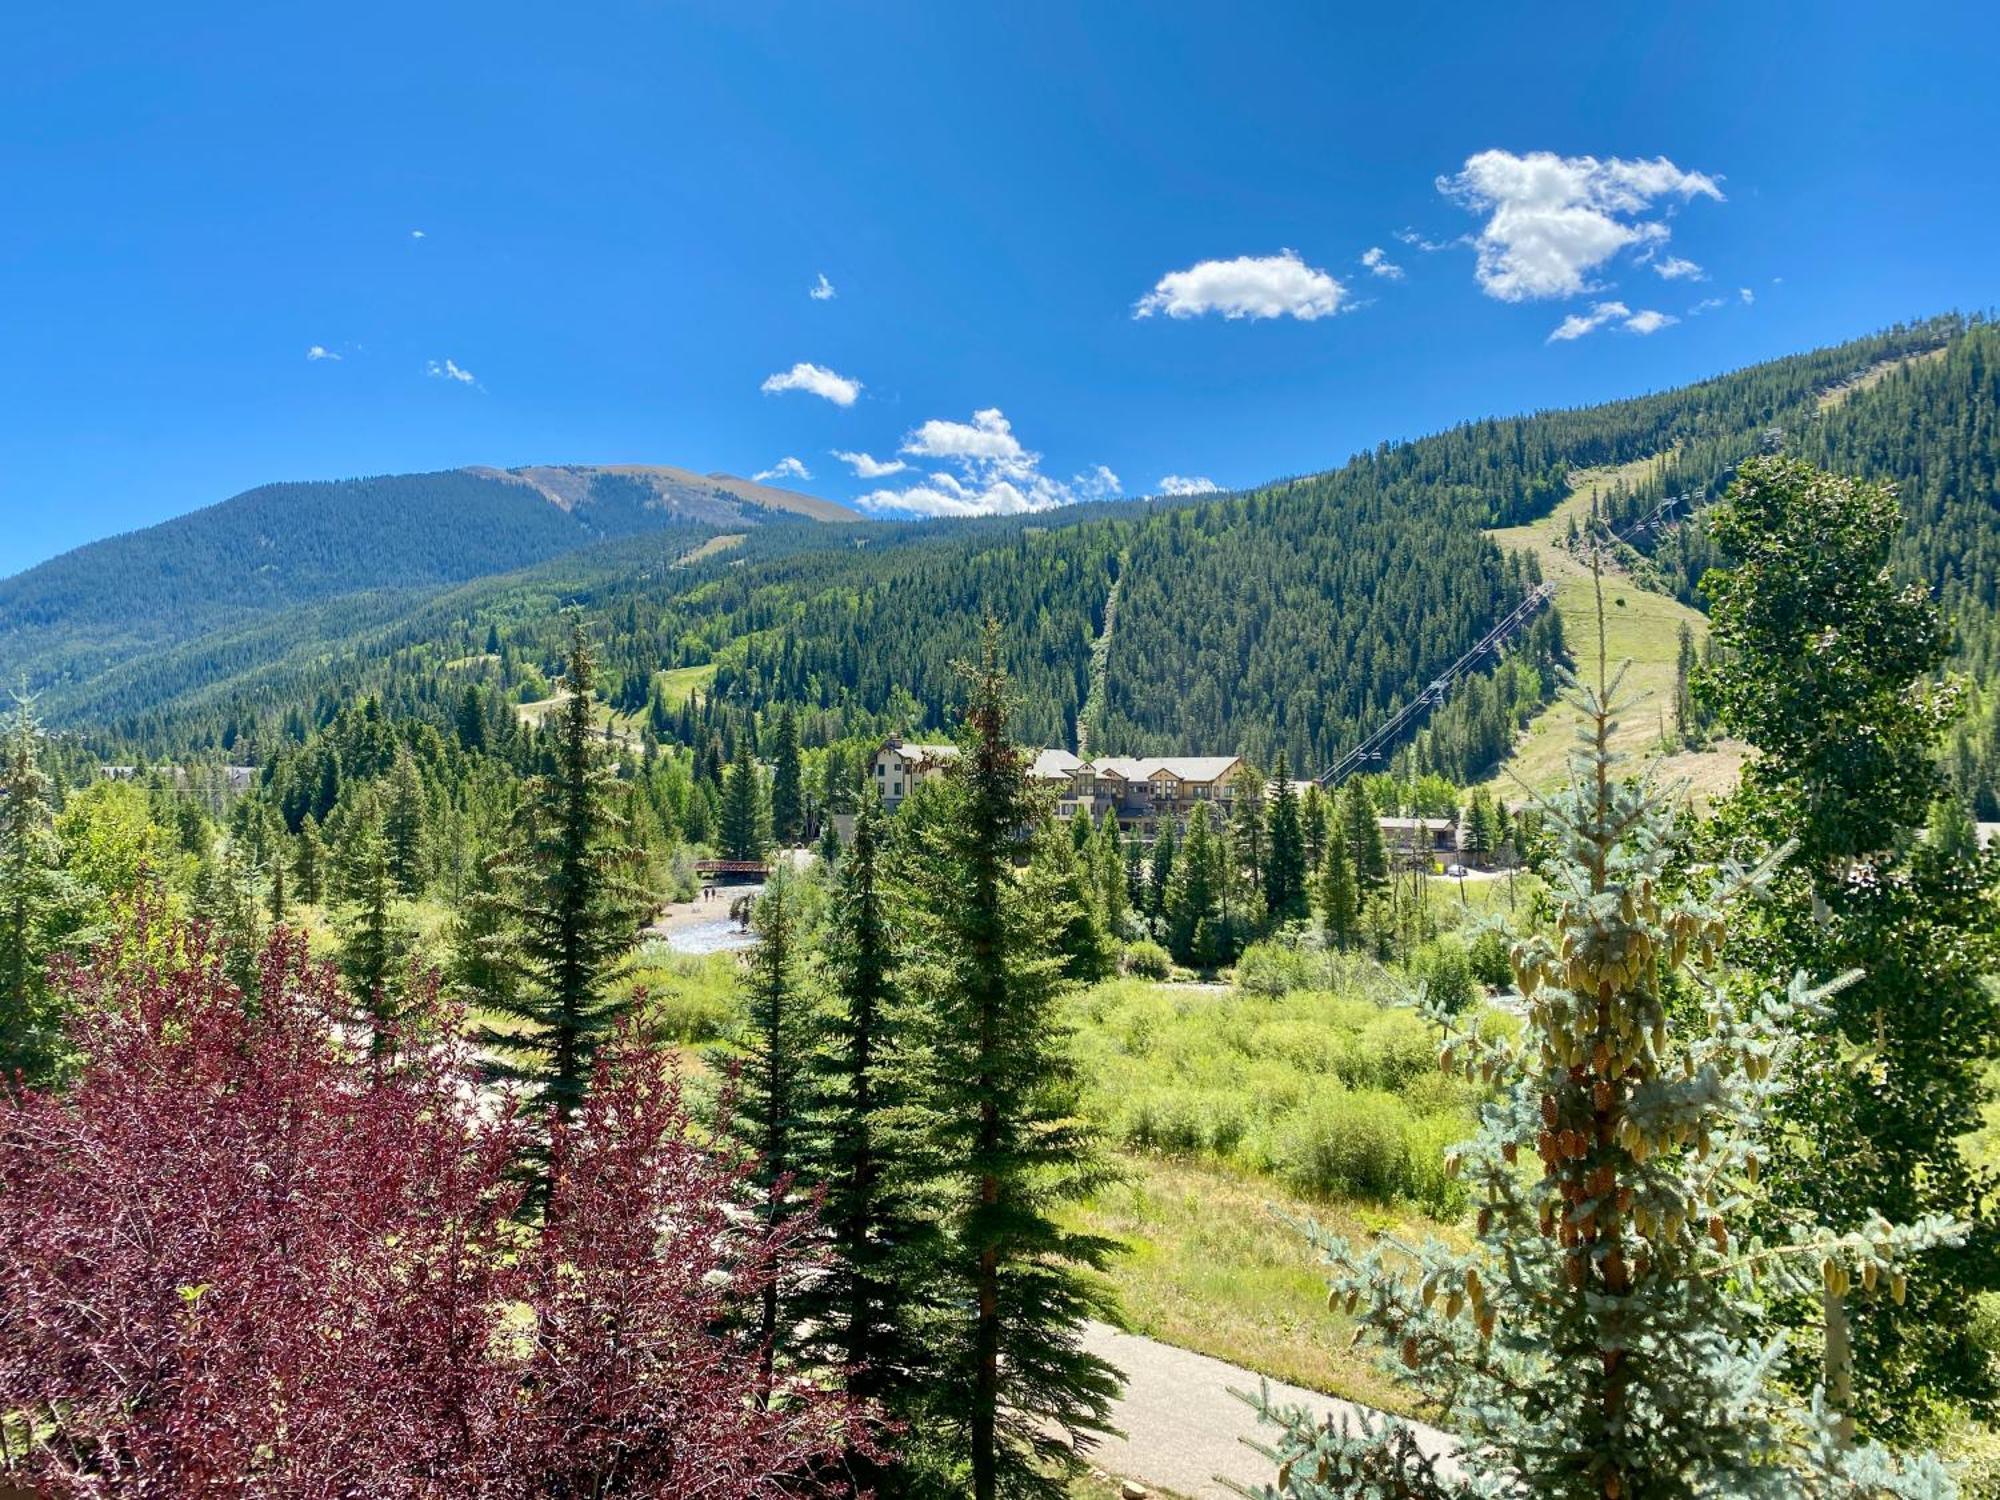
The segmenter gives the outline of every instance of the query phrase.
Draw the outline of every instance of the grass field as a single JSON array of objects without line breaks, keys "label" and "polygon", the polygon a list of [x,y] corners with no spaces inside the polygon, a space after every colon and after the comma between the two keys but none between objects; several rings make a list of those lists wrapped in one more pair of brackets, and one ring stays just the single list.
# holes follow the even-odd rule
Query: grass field
[{"label": "grass field", "polygon": [[1108,1272],[1131,1330],[1305,1387],[1412,1414],[1411,1393],[1378,1368],[1371,1351],[1350,1345],[1354,1324],[1343,1312],[1328,1311],[1325,1282],[1312,1249],[1292,1221],[1311,1218],[1343,1234],[1364,1238],[1387,1230],[1416,1238],[1442,1228],[1416,1211],[1305,1197],[1288,1191],[1267,1178],[1217,1164],[1121,1152],[1126,1179],[1065,1214],[1071,1226],[1115,1237],[1127,1247]]},{"label": "grass field", "polygon": [[[1705,616],[1672,598],[1641,587],[1620,570],[1603,576],[1605,654],[1612,669],[1629,660],[1622,692],[1629,704],[1613,736],[1613,747],[1639,759],[1659,759],[1662,780],[1687,780],[1692,795],[1705,802],[1734,786],[1744,757],[1741,747],[1726,743],[1701,751],[1660,755],[1664,736],[1671,731],[1679,625],[1687,623],[1700,643],[1707,637]],[[1588,567],[1562,545],[1570,520],[1588,517],[1592,493],[1608,490],[1616,481],[1635,482],[1653,466],[1652,460],[1575,474],[1571,494],[1541,521],[1488,533],[1505,550],[1527,551],[1538,558],[1545,578],[1553,584],[1568,643],[1584,681],[1594,681],[1598,648],[1596,593]],[[1537,715],[1506,762],[1489,780],[1504,795],[1518,795],[1522,786],[1540,793],[1563,785],[1579,716],[1560,701]]]}]

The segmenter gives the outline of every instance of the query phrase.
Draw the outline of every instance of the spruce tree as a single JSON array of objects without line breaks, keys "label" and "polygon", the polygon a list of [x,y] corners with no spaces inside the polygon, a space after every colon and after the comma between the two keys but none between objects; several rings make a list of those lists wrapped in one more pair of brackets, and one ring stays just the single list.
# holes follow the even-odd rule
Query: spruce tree
[{"label": "spruce tree", "polygon": [[1327,942],[1343,951],[1353,948],[1360,936],[1359,899],[1355,884],[1353,867],[1343,828],[1337,821],[1330,829],[1327,847],[1321,863],[1318,879],[1318,904]]},{"label": "spruce tree", "polygon": [[830,1264],[796,1295],[800,1326],[817,1331],[816,1345],[825,1363],[848,1369],[851,1392],[877,1400],[920,1388],[928,1372],[928,1353],[917,1328],[934,1243],[930,1219],[914,1195],[920,1185],[902,1122],[912,1082],[905,1038],[908,1027],[902,958],[894,930],[883,843],[886,820],[878,797],[865,795],[840,865],[822,948],[827,1003],[808,1081],[812,1112],[807,1178],[825,1193],[819,1219],[834,1256]]},{"label": "spruce tree", "polygon": [[[722,1057],[736,1084],[728,1119],[729,1134],[750,1154],[756,1217],[767,1233],[775,1233],[800,1210],[801,1189],[797,1179],[807,1153],[810,1100],[807,1075],[814,1046],[815,1017],[801,981],[802,915],[790,871],[778,865],[752,909],[752,925],[758,940],[749,958],[744,1018],[733,1049]],[[763,1390],[769,1392],[777,1352],[791,1352],[797,1320],[788,1304],[795,1286],[773,1276],[761,1289],[757,1335]]]},{"label": "spruce tree", "polygon": [[428,810],[423,784],[414,759],[406,747],[399,747],[392,767],[383,823],[390,868],[398,892],[411,899],[421,894],[428,881]]},{"label": "spruce tree", "polygon": [[[1117,948],[1105,916],[1101,885],[1088,861],[1094,841],[1094,832],[1086,832],[1087,844],[1079,851],[1073,832],[1053,825],[1042,828],[1033,840],[1034,871],[1054,890],[1066,916],[1056,937],[1065,979],[1086,984],[1110,974],[1116,968]],[[1081,826],[1092,829],[1086,815]]]},{"label": "spruce tree", "polygon": [[1092,1190],[1107,1176],[1093,1135],[1077,1116],[1077,1082],[1057,1004],[1064,988],[1058,935],[1066,919],[1061,900],[1045,881],[1016,873],[1026,833],[1043,817],[1024,757],[1011,741],[1006,678],[999,665],[998,626],[988,625],[981,664],[972,673],[959,754],[908,822],[907,908],[922,957],[910,976],[915,1014],[923,1016],[921,1093],[910,1109],[931,1162],[945,1240],[934,1289],[951,1318],[939,1331],[939,1370],[927,1393],[935,1426],[964,1456],[974,1500],[1021,1496],[1058,1497],[1094,1435],[1106,1431],[1118,1374],[1081,1347],[1082,1324],[1108,1312],[1095,1272],[1113,1247],[1101,1239],[1064,1230],[1052,1215]]},{"label": "spruce tree", "polygon": [[51,923],[65,903],[65,880],[60,869],[62,849],[54,827],[53,786],[42,764],[43,738],[29,699],[22,695],[0,746],[0,1088],[20,1077],[31,1083],[45,1081],[54,1065],[59,1025],[44,973],[52,948]]},{"label": "spruce tree", "polygon": [[1275,785],[1270,807],[1266,864],[1263,884],[1267,911],[1275,921],[1285,921],[1304,915],[1307,905],[1307,853],[1298,795],[1289,778],[1286,756],[1280,751],[1274,771]]},{"label": "spruce tree", "polygon": [[1812,988],[1802,976],[1741,1006],[1710,981],[1707,964],[1728,936],[1722,912],[1733,893],[1769,874],[1732,869],[1684,882],[1702,894],[1669,896],[1674,809],[1645,781],[1619,782],[1610,741],[1616,687],[1599,667],[1598,687],[1571,694],[1591,733],[1565,793],[1546,812],[1558,849],[1545,868],[1554,906],[1554,929],[1515,943],[1511,963],[1527,1012],[1518,1038],[1432,1011],[1445,1030],[1444,1066],[1498,1096],[1482,1110],[1480,1134],[1448,1156],[1448,1169],[1467,1180],[1478,1213],[1473,1247],[1383,1239],[1366,1251],[1316,1227],[1308,1231],[1333,1269],[1331,1293],[1395,1359],[1461,1442],[1452,1466],[1423,1455],[1407,1425],[1391,1419],[1363,1432],[1249,1397],[1280,1428],[1278,1493],[1303,1500],[1382,1494],[1436,1500],[1523,1494],[1549,1500],[1683,1500],[1683,1496],[1946,1497],[1954,1486],[1933,1459],[1898,1463],[1879,1448],[1844,1448],[1836,1411],[1818,1401],[1800,1408],[1776,1387],[1759,1296],[1821,1284],[1900,1301],[1912,1254],[1963,1239],[1963,1227],[1937,1217],[1898,1227],[1876,1216],[1846,1232],[1799,1222],[1768,1241],[1745,1233],[1762,1191],[1762,1122],[1786,1089],[1798,1029],[1839,987]]},{"label": "spruce tree", "polygon": [[1708,575],[1718,659],[1696,676],[1697,701],[1715,708],[1721,727],[1758,747],[1737,792],[1717,813],[1715,837],[1723,845],[1791,839],[1794,849],[1735,937],[1732,955],[1765,980],[1808,964],[1861,970],[1861,978],[1834,998],[1798,1063],[1807,1081],[1780,1108],[1771,1143],[1784,1164],[1785,1206],[1851,1229],[1879,1212],[1904,1220],[1935,1212],[1974,1221],[1972,1240],[1922,1266],[1906,1307],[1825,1297],[1788,1307],[1804,1352],[1820,1354],[1825,1381],[1837,1395],[1852,1387],[1863,1426],[1900,1439],[1923,1434],[1957,1401],[1991,1417],[2000,1401],[1990,1357],[1965,1308],[2000,1285],[2000,1222],[1986,1177],[1967,1161],[1959,1139],[1979,1126],[1987,1065],[2000,1045],[2000,1010],[1987,977],[2000,963],[1995,866],[1975,849],[1918,836],[1943,785],[1934,755],[1958,707],[1953,684],[1936,682],[1949,650],[1949,631],[1922,586],[1896,583],[1888,559],[1902,521],[1891,489],[1834,477],[1795,460],[1760,458],[1747,463],[1710,524],[1729,565]]},{"label": "spruce tree", "polygon": [[1114,813],[1108,808],[1096,828],[1091,845],[1090,858],[1107,937],[1115,944],[1125,936],[1130,904],[1125,848]]},{"label": "spruce tree", "polygon": [[495,997],[494,1009],[513,1024],[485,1032],[481,1039],[497,1056],[496,1075],[530,1084],[537,1101],[566,1122],[573,1116],[591,1076],[594,1054],[632,1004],[611,987],[653,902],[639,882],[644,857],[625,842],[625,822],[614,802],[616,777],[601,761],[593,707],[595,664],[581,618],[573,615],[562,699],[552,740],[553,769],[530,778],[524,789],[512,846],[496,865],[494,881],[513,935],[509,955],[516,968],[511,992]]},{"label": "spruce tree", "polygon": [[1150,852],[1144,909],[1151,918],[1162,919],[1166,916],[1166,895],[1177,859],[1175,838],[1171,826],[1161,826]]},{"label": "spruce tree", "polygon": [[309,811],[302,820],[298,842],[294,855],[293,874],[296,899],[308,905],[319,905],[325,897],[325,875],[326,851],[317,820]]},{"label": "spruce tree", "polygon": [[1359,778],[1349,782],[1341,795],[1340,819],[1354,866],[1357,890],[1364,900],[1387,887],[1389,870],[1387,853],[1374,805]]},{"label": "spruce tree", "polygon": [[401,971],[407,952],[407,939],[393,912],[396,889],[392,871],[391,854],[380,811],[371,800],[355,822],[347,891],[352,907],[341,927],[340,968],[369,1028],[371,1055],[379,1061],[392,1052],[392,1034],[400,1012]]},{"label": "spruce tree", "polygon": [[1213,831],[1209,807],[1199,804],[1190,817],[1187,839],[1174,857],[1163,898],[1163,912],[1167,933],[1167,945],[1178,962],[1205,967],[1217,962],[1216,941],[1222,912],[1220,882],[1225,877],[1227,860],[1221,841]]},{"label": "spruce tree", "polygon": [[1246,874],[1253,889],[1261,889],[1267,856],[1268,829],[1266,783],[1264,775],[1245,763],[1232,778],[1233,804],[1227,837],[1234,857],[1228,861],[1229,886],[1235,887],[1239,878]]},{"label": "spruce tree", "polygon": [[747,736],[739,739],[737,755],[727,768],[724,781],[718,840],[721,857],[727,860],[754,861],[763,859],[768,846],[766,810],[760,777]]},{"label": "spruce tree", "polygon": [[770,799],[772,834],[778,844],[789,847],[798,843],[804,837],[805,815],[801,774],[800,744],[796,718],[791,707],[787,705],[780,709],[776,726]]}]

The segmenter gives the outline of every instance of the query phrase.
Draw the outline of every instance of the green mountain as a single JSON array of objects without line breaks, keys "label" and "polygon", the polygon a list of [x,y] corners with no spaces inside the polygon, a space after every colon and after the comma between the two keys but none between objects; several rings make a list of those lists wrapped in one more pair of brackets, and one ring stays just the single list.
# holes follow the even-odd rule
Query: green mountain
[{"label": "green mountain", "polygon": [[[1405,764],[1468,781],[1516,750],[1579,623],[1562,573],[1568,521],[1642,516],[1665,495],[1718,496],[1745,455],[1776,445],[1905,482],[1911,502],[1907,573],[1941,589],[1982,678],[2000,630],[1993,381],[2000,330],[1955,316],[1902,327],[1676,389],[1594,407],[1472,422],[1431,437],[1379,447],[1327,472],[1228,497],[1112,504],[1005,519],[831,527],[806,521],[671,533],[620,530],[607,509],[599,542],[502,573],[426,590],[341,595],[208,632],[61,685],[47,700],[51,718],[151,750],[217,747],[258,755],[366,693],[448,730],[469,689],[489,702],[535,698],[561,655],[558,608],[581,604],[603,646],[603,688],[624,728],[691,743],[751,730],[776,702],[796,704],[809,744],[894,729],[928,733],[947,722],[984,618],[1003,622],[1023,738],[1114,752],[1238,750],[1267,765],[1282,751],[1297,770],[1322,767],[1420,693],[1546,578],[1570,611],[1544,611],[1498,662],[1489,656],[1401,750]],[[1706,541],[1699,522],[1636,536],[1618,580],[1628,639],[1651,651],[1690,617],[1670,596]]]},{"label": "green mountain", "polygon": [[703,476],[672,467],[569,467],[485,469],[263,486],[156,526],[89,544],[0,582],[0,678],[58,690],[95,681],[128,660],[214,635],[231,636],[256,622],[308,604],[374,591],[424,592],[483,576],[507,572],[611,538],[674,530],[692,539],[778,521],[852,521],[856,514],[830,502],[721,475]]}]

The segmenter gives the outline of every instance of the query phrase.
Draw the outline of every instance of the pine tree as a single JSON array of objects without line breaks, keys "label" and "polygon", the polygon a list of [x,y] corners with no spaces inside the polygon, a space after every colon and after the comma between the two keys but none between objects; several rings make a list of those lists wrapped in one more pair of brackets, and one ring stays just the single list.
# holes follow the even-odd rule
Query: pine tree
[{"label": "pine tree", "polygon": [[1166,914],[1166,895],[1177,859],[1175,839],[1171,827],[1161,826],[1150,852],[1145,907],[1148,916],[1162,920]]},{"label": "pine tree", "polygon": [[423,784],[413,758],[406,747],[399,747],[391,773],[383,820],[390,869],[398,892],[411,899],[421,894],[428,881],[428,811]]},{"label": "pine tree", "polygon": [[808,1078],[813,1114],[807,1177],[824,1190],[820,1221],[835,1258],[796,1298],[800,1327],[815,1329],[823,1362],[846,1369],[851,1392],[873,1400],[921,1388],[931,1366],[916,1320],[935,1247],[930,1218],[913,1195],[917,1183],[901,1120],[911,1094],[902,959],[893,929],[882,842],[885,820],[878,798],[864,797],[836,882],[823,948],[828,1004]]},{"label": "pine tree", "polygon": [[554,769],[532,777],[525,786],[513,845],[496,865],[495,880],[513,936],[509,950],[517,967],[510,993],[495,997],[495,1009],[515,1024],[486,1032],[481,1040],[501,1058],[496,1074],[531,1084],[539,1101],[565,1122],[573,1116],[592,1073],[593,1055],[632,1003],[610,989],[652,901],[639,882],[644,857],[625,842],[625,824],[614,803],[615,776],[601,764],[593,707],[595,664],[581,618],[573,615],[562,701],[553,738]]},{"label": "pine tree", "polygon": [[[1760,1121],[1785,1090],[1796,1028],[1830,996],[1801,977],[1739,1009],[1704,980],[1699,962],[1724,942],[1723,903],[1751,877],[1726,870],[1701,897],[1668,898],[1674,811],[1644,782],[1618,782],[1609,740],[1616,689],[1599,669],[1597,688],[1573,694],[1592,736],[1549,820],[1560,847],[1545,869],[1555,904],[1554,929],[1515,944],[1512,967],[1528,1011],[1518,1040],[1433,1012],[1446,1031],[1445,1065],[1477,1087],[1500,1086],[1477,1137],[1450,1154],[1448,1168],[1468,1180],[1478,1212],[1474,1247],[1379,1243],[1365,1251],[1317,1227],[1309,1232],[1333,1269],[1331,1299],[1354,1312],[1461,1439],[1454,1473],[1422,1454],[1406,1424],[1391,1420],[1357,1437],[1333,1422],[1251,1401],[1282,1429],[1278,1493],[1304,1500],[1371,1494],[1437,1499],[1518,1494],[1561,1500],[1679,1500],[1694,1496],[1945,1497],[1954,1486],[1934,1459],[1897,1463],[1877,1448],[1844,1449],[1831,1408],[1798,1409],[1775,1387],[1756,1295],[1823,1283],[1900,1300],[1911,1254],[1962,1239],[1963,1227],[1935,1217],[1904,1228],[1876,1218],[1845,1234],[1801,1223],[1780,1241],[1745,1238],[1746,1209],[1759,1199]],[[1516,1165],[1523,1152],[1540,1160],[1538,1174]]]},{"label": "pine tree", "polygon": [[347,890],[353,907],[342,926],[340,960],[341,970],[369,1027],[371,1054],[380,1061],[393,1051],[393,1032],[400,1014],[401,970],[407,951],[407,937],[394,916],[395,887],[389,845],[379,811],[371,800],[356,821]]},{"label": "pine tree", "polygon": [[20,1077],[31,1083],[45,1081],[55,1062],[59,1023],[46,981],[45,966],[53,947],[49,925],[64,904],[66,883],[60,869],[62,850],[54,825],[52,782],[42,767],[43,736],[26,696],[17,698],[15,714],[0,745],[0,1088]]},{"label": "pine tree", "polygon": [[1677,636],[1676,674],[1673,706],[1675,743],[1681,746],[1693,746],[1700,741],[1700,721],[1692,689],[1692,680],[1698,666],[1694,632],[1684,619],[1678,626]]},{"label": "pine tree", "polygon": [[[1073,819],[1069,829],[1046,825],[1032,840],[1034,871],[1054,891],[1065,916],[1057,936],[1057,951],[1063,957],[1063,977],[1076,983],[1090,983],[1111,973],[1116,967],[1117,949],[1105,918],[1100,886],[1087,860],[1095,833],[1086,833],[1087,842],[1082,852],[1076,847]],[[1088,831],[1091,826],[1086,815],[1082,825]]]},{"label": "pine tree", "polygon": [[1118,1374],[1081,1345],[1082,1322],[1106,1312],[1100,1285],[1090,1274],[1113,1248],[1105,1240],[1063,1230],[1051,1214],[1105,1180],[1095,1141],[1076,1116],[1076,1079],[1056,1004],[1063,990],[1057,935],[1066,917],[1047,883],[1015,874],[1024,835],[1042,816],[1024,757],[1010,740],[1006,678],[999,665],[998,627],[988,625],[981,666],[972,673],[959,755],[908,823],[907,906],[923,957],[912,977],[914,1011],[925,1018],[923,1093],[912,1109],[933,1162],[947,1247],[936,1277],[941,1307],[963,1310],[942,1333],[940,1372],[928,1391],[937,1431],[961,1442],[975,1500],[1020,1496],[1057,1497],[1093,1436],[1106,1430]]},{"label": "pine tree", "polygon": [[1357,892],[1365,899],[1387,886],[1389,869],[1387,853],[1374,805],[1361,781],[1357,779],[1349,782],[1341,795],[1340,819],[1354,865]]},{"label": "pine tree", "polygon": [[1126,931],[1130,902],[1124,842],[1113,811],[1107,808],[1093,835],[1090,858],[1106,933],[1114,944],[1122,939]]},{"label": "pine tree", "polygon": [[325,874],[326,852],[317,821],[309,811],[303,818],[294,857],[293,874],[297,900],[308,905],[318,905],[325,898]]},{"label": "pine tree", "polygon": [[[1721,726],[1757,747],[1737,793],[1718,811],[1714,832],[1722,843],[1793,841],[1795,847],[1734,943],[1733,955],[1766,981],[1804,966],[1860,969],[1861,979],[1837,995],[1799,1061],[1807,1082],[1786,1099],[1771,1137],[1784,1165],[1785,1206],[1852,1229],[1879,1212],[1904,1220],[1939,1212],[1975,1222],[1972,1241],[1921,1266],[1908,1307],[1847,1306],[1837,1296],[1789,1309],[1795,1324],[1824,1330],[1824,1379],[1838,1397],[1852,1381],[1856,1408],[1877,1434],[1920,1435],[1942,1401],[1961,1401],[1990,1416],[2000,1404],[1991,1362],[1965,1308],[2000,1285],[2000,1215],[1958,1141],[1980,1122],[1987,1064],[2000,1044],[2000,1008],[1985,976],[2000,966],[2000,923],[1992,897],[1999,871],[1975,850],[1917,838],[1942,785],[1933,756],[1958,707],[1953,685],[1935,683],[1949,648],[1949,630],[1920,585],[1898,585],[1888,563],[1901,520],[1892,490],[1833,477],[1794,460],[1759,458],[1745,464],[1710,526],[1730,565],[1708,575],[1718,659],[1696,677],[1697,700],[1715,707]],[[1865,1047],[1863,1067],[1842,1059]]]},{"label": "pine tree", "polygon": [[[1264,775],[1245,763],[1232,778],[1233,802],[1228,836],[1233,857],[1228,863],[1230,877],[1246,873],[1253,889],[1260,889],[1267,856],[1268,825],[1266,799],[1266,783]],[[1227,884],[1233,888],[1238,882],[1232,877]]]},{"label": "pine tree", "polygon": [[1210,809],[1199,804],[1190,817],[1187,840],[1175,856],[1163,900],[1163,911],[1167,928],[1167,944],[1177,961],[1205,967],[1217,961],[1216,934],[1221,917],[1221,892],[1219,887],[1227,860],[1212,827]]},{"label": "pine tree", "polygon": [[772,831],[776,843],[788,847],[797,844],[804,836],[805,817],[802,786],[799,735],[795,716],[790,705],[780,709],[776,725],[770,800]]},{"label": "pine tree", "polygon": [[1330,829],[1328,845],[1320,866],[1318,881],[1318,903],[1327,941],[1343,951],[1353,948],[1360,935],[1358,894],[1355,886],[1353,866],[1342,825],[1337,822]]},{"label": "pine tree", "polygon": [[1290,780],[1286,757],[1280,751],[1274,768],[1275,787],[1270,806],[1267,856],[1263,884],[1267,910],[1273,920],[1286,921],[1306,914],[1307,851],[1297,792]]},{"label": "pine tree", "polygon": [[721,857],[728,860],[749,861],[761,860],[766,853],[768,820],[759,776],[747,735],[739,741],[737,756],[729,765],[725,774],[718,838]]},{"label": "pine tree", "polygon": [[[815,1017],[800,976],[801,912],[789,869],[777,866],[753,908],[752,923],[758,939],[749,960],[744,1018],[735,1046],[723,1059],[735,1079],[736,1091],[728,1119],[730,1133],[752,1158],[750,1177],[755,1193],[757,1218],[767,1233],[777,1233],[800,1209],[801,1188],[796,1179],[807,1152],[810,1099],[807,1074],[814,1047]],[[756,1339],[763,1373],[761,1389],[770,1390],[776,1354],[793,1351],[796,1316],[787,1304],[795,1287],[772,1277],[762,1289]]]}]

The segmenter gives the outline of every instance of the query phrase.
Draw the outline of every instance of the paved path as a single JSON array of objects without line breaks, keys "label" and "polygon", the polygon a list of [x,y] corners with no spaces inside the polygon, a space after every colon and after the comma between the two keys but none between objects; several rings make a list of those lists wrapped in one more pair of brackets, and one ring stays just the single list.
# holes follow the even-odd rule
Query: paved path
[{"label": "paved path", "polygon": [[[1261,1427],[1252,1409],[1229,1394],[1230,1389],[1255,1390],[1259,1377],[1249,1370],[1097,1323],[1086,1328],[1086,1347],[1125,1372],[1128,1383],[1112,1420],[1127,1436],[1102,1440],[1090,1453],[1090,1462],[1104,1472],[1193,1500],[1226,1500],[1233,1494],[1216,1481],[1220,1475],[1252,1488],[1274,1480],[1274,1467],[1242,1439],[1272,1440],[1277,1429]],[[1297,1404],[1319,1412],[1358,1416],[1366,1407],[1272,1381],[1272,1397],[1280,1404]],[[1447,1452],[1453,1443],[1444,1433],[1419,1425],[1419,1441],[1428,1453]]]}]

